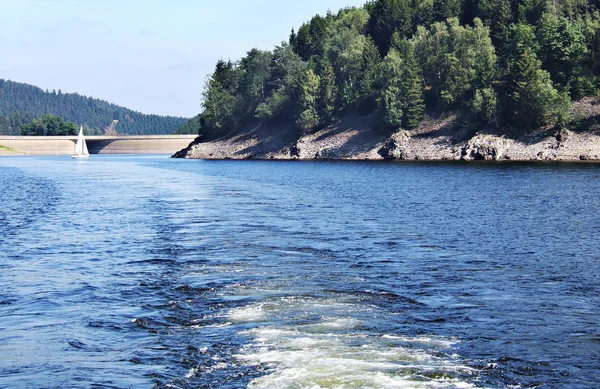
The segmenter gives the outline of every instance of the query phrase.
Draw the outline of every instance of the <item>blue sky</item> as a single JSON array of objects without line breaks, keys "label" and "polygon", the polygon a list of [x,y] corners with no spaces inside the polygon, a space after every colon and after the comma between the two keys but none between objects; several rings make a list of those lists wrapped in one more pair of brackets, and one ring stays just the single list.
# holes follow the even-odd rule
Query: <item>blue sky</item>
[{"label": "blue sky", "polygon": [[291,27],[297,28],[316,14],[325,14],[328,9],[335,11],[347,6],[361,6],[364,0],[116,0],[0,0],[0,78],[33,84],[46,89],[60,89],[64,92],[74,92],[103,99],[146,113],[166,114],[191,117],[199,112],[202,88],[206,78],[219,58],[237,60],[253,47],[268,49],[288,38]]}]

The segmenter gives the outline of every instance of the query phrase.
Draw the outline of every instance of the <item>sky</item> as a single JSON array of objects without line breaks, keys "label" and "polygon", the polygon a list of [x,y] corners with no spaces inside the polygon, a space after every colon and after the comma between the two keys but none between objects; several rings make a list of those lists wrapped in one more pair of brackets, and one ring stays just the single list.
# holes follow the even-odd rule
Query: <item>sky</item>
[{"label": "sky", "polygon": [[72,92],[101,99],[145,113],[191,117],[201,112],[201,95],[206,77],[214,70],[215,63],[220,59],[238,60],[251,48],[270,49],[288,39],[292,27],[297,28],[316,14],[324,15],[328,10],[335,12],[347,6],[362,6],[366,0],[76,0],[0,0],[0,78],[36,85],[44,89]]}]

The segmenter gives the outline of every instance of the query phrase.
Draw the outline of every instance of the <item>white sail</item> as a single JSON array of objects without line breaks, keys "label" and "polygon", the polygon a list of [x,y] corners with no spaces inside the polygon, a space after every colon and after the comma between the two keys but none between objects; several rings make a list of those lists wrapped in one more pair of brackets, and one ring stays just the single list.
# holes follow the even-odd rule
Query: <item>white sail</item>
[{"label": "white sail", "polygon": [[82,149],[82,154],[88,156],[89,156],[89,152],[88,149],[87,144],[84,137],[83,136],[83,131],[81,127],[81,133]]},{"label": "white sail", "polygon": [[83,134],[83,127],[81,126],[79,132],[74,154],[71,158],[85,158],[89,157],[89,152]]}]

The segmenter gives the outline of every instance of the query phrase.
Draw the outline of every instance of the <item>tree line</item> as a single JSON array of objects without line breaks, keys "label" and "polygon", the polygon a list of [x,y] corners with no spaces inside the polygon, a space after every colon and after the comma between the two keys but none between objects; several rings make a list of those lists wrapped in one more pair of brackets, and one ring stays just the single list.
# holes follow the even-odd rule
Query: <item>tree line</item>
[{"label": "tree line", "polygon": [[279,123],[293,121],[299,130],[311,131],[328,125],[347,113],[371,114],[375,125],[398,129],[414,129],[430,110],[469,113],[479,125],[511,126],[525,131],[543,125],[563,125],[569,120],[568,113],[572,101],[597,94],[600,68],[600,0],[374,0],[361,7],[348,8],[323,16],[317,15],[290,34],[290,38],[270,51],[252,49],[238,62],[219,60],[214,71],[207,79],[203,95],[203,111],[197,121],[203,135],[215,135],[259,123]]},{"label": "tree line", "polygon": [[105,129],[114,124],[114,128],[119,135],[131,135],[171,134],[188,121],[184,118],[144,114],[121,107],[101,100],[83,96],[76,93],[62,93],[62,91],[46,91],[31,85],[0,79],[0,134],[9,135],[20,135],[22,125],[31,124],[34,119],[40,119],[49,114],[63,118],[67,121],[86,125],[86,134],[104,134]]},{"label": "tree line", "polygon": [[[37,118],[33,114],[29,113],[23,114],[14,110],[8,117],[0,115],[0,135],[19,136],[72,136],[78,134],[79,128],[75,123],[65,121],[64,118],[50,114]],[[85,135],[102,135],[102,132],[93,129],[86,125],[83,125]]]}]

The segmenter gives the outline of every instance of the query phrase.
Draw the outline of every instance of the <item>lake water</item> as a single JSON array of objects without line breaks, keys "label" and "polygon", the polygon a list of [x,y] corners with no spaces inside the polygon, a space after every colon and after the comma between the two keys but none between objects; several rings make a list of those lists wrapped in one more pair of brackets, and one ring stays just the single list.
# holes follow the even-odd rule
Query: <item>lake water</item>
[{"label": "lake water", "polygon": [[596,388],[600,382],[600,165],[439,164],[327,162],[187,161],[152,156],[92,156],[87,162],[63,158],[0,158],[0,388]]}]

